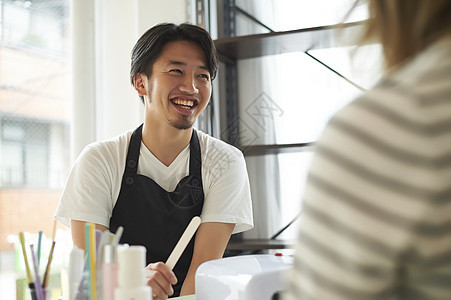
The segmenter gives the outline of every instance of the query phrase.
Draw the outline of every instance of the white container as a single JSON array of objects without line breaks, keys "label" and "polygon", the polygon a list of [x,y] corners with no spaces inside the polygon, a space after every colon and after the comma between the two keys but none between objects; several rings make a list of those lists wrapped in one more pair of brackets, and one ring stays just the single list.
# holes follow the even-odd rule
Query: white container
[{"label": "white container", "polygon": [[267,300],[274,299],[274,294],[280,294],[285,288],[284,272],[292,266],[293,258],[289,256],[263,255],[247,255],[231,257],[208,261],[200,265],[196,272],[196,300]]},{"label": "white container", "polygon": [[117,250],[117,255],[119,267],[118,272],[118,281],[119,287],[115,289],[115,300],[152,300],[152,296],[151,288],[145,284],[145,263],[146,249],[142,246],[119,246]]},{"label": "white container", "polygon": [[119,265],[117,261],[117,247],[109,244],[106,244],[103,249],[103,254],[102,275],[102,299],[109,300],[115,300],[115,296],[114,296],[116,288],[119,286],[118,281],[118,271]]}]

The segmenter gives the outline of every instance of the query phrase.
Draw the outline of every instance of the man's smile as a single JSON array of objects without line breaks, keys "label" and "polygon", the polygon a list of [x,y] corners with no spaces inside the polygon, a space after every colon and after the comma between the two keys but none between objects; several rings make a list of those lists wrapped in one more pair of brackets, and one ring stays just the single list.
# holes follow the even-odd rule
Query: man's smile
[{"label": "man's smile", "polygon": [[177,97],[171,99],[171,102],[178,107],[185,109],[192,109],[198,105],[198,101],[196,98],[190,97]]}]

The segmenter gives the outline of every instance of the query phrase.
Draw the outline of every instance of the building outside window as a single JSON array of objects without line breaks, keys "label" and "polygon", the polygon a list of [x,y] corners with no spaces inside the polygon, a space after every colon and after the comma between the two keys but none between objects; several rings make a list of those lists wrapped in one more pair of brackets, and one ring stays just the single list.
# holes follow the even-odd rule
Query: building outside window
[{"label": "building outside window", "polygon": [[[45,261],[48,243],[53,231],[53,214],[57,204],[70,167],[70,128],[71,124],[70,61],[70,0],[0,0],[0,292],[2,299],[26,299],[24,275],[23,258],[17,246],[17,236],[20,231],[26,232],[26,238],[30,243],[34,241],[39,230],[43,231],[44,237],[41,260]],[[41,262],[40,267],[46,267]]]}]

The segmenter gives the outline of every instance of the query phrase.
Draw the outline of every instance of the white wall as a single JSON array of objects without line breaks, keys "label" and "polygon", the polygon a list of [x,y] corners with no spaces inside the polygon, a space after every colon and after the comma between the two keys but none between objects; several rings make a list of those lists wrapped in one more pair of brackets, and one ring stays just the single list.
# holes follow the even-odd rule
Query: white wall
[{"label": "white wall", "polygon": [[72,152],[74,157],[77,156],[84,146],[95,138],[95,73],[94,63],[95,59],[94,54],[94,2],[87,0],[72,0],[71,4],[72,18],[72,70],[73,74],[72,79],[72,125]]},{"label": "white wall", "polygon": [[73,86],[73,157],[75,158],[88,143],[112,137],[139,125],[143,119],[143,106],[140,100],[129,81],[130,59],[131,49],[139,37],[148,29],[154,25],[163,22],[181,23],[191,20],[192,0],[167,0],[163,1],[155,0],[72,0],[73,18],[73,69],[74,73]]}]

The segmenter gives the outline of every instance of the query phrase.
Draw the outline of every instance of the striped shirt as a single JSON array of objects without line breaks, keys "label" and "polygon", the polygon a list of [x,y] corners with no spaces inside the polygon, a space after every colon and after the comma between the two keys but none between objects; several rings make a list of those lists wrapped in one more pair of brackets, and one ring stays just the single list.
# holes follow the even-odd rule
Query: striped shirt
[{"label": "striped shirt", "polygon": [[451,39],[442,39],[418,55],[395,72],[387,76],[374,88],[341,110],[330,120],[317,144],[303,201],[303,213],[293,269],[289,273],[286,300],[303,299],[327,300],[332,299],[451,299]]}]

